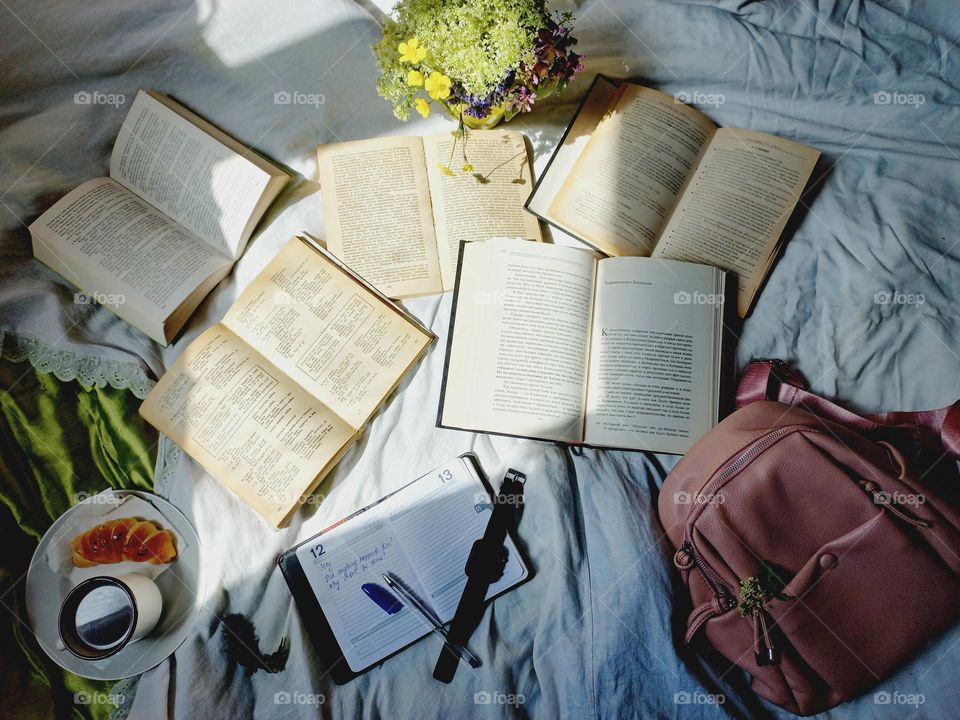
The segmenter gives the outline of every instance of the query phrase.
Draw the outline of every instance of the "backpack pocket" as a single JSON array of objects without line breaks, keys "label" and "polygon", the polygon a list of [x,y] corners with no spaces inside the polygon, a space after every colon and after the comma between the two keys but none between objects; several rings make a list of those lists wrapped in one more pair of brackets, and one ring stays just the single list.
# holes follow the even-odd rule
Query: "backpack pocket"
[{"label": "backpack pocket", "polygon": [[802,659],[841,696],[852,697],[870,688],[902,664],[925,642],[953,622],[960,597],[960,577],[950,570],[930,547],[929,529],[911,525],[883,510],[878,515],[820,548],[783,589],[784,599],[773,599],[764,608],[772,620],[773,631],[791,645]]}]

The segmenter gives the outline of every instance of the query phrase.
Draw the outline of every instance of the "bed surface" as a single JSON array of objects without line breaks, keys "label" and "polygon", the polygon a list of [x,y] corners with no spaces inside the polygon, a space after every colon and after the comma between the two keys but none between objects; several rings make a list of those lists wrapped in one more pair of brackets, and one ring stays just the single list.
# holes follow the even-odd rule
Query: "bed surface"
[{"label": "bed surface", "polygon": [[[163,447],[156,487],[194,520],[204,546],[207,595],[201,622],[174,658],[141,677],[130,717],[316,717],[398,717],[791,717],[753,698],[739,670],[721,677],[710,663],[682,647],[669,556],[656,515],[656,492],[675,457],[585,450],[580,457],[548,444],[435,429],[450,294],[405,302],[441,339],[289,527],[275,533],[187,457]],[[375,66],[368,46],[378,38],[375,3],[342,0],[215,3],[178,0],[105,1],[82,5],[19,0],[0,6],[0,57],[5,74],[0,102],[0,328],[6,353],[14,346],[62,376],[96,377],[141,393],[188,343],[223,315],[235,297],[293,233],[305,229],[323,238],[324,224],[313,150],[316,144],[391,134],[421,134],[451,127],[438,118],[401,124],[375,92]],[[577,85],[509,126],[528,134],[541,170],[595,73],[633,77],[669,93],[712,94],[723,101],[699,107],[721,125],[752,127],[818,148],[824,156],[790,226],[785,248],[736,344],[740,367],[752,356],[791,360],[817,391],[866,411],[935,408],[956,400],[960,363],[956,309],[960,300],[960,66],[960,17],[951,3],[825,1],[786,3],[587,0],[572,7],[587,66]],[[176,344],[163,351],[104,309],[72,302],[74,289],[32,260],[26,225],[63,193],[105,171],[125,106],[83,102],[83,93],[123,94],[129,103],[139,87],[167,92],[211,121],[301,175],[276,204],[234,272],[204,303]],[[429,676],[439,645],[427,638],[349,685],[337,688],[322,674],[275,563],[278,553],[448,459],[475,450],[492,478],[513,466],[529,475],[521,535],[536,576],[492,605],[470,644],[486,664],[443,687]],[[886,704],[872,692],[823,717],[891,718],[953,715],[959,703],[960,629],[954,628],[876,691],[920,695],[922,706]],[[323,95],[316,105],[276,105],[279,91]],[[274,654],[287,638],[290,650],[281,672],[249,660]],[[256,636],[236,632],[246,619]]]}]

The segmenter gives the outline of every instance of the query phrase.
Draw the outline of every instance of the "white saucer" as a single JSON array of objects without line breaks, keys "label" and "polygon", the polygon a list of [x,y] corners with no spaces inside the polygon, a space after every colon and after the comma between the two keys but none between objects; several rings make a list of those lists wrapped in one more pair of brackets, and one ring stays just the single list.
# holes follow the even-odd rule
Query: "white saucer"
[{"label": "white saucer", "polygon": [[[32,629],[41,647],[52,660],[66,670],[89,679],[112,681],[140,674],[156,666],[172,654],[185,640],[199,613],[202,599],[202,579],[200,571],[200,542],[195,529],[183,513],[162,497],[144,491],[112,490],[119,499],[131,494],[153,505],[162,515],[171,528],[185,540],[186,547],[174,562],[155,580],[163,598],[162,613],[156,627],[147,637],[128,645],[111,657],[98,661],[83,660],[64,648],[59,638],[58,618],[61,605],[72,584],[67,578],[53,572],[45,556],[51,541],[83,503],[74,506],[57,519],[44,535],[33,555],[26,579],[26,607]],[[110,574],[109,565],[104,565],[104,575]],[[85,503],[97,498],[88,498]],[[79,528],[78,533],[88,528]]]}]

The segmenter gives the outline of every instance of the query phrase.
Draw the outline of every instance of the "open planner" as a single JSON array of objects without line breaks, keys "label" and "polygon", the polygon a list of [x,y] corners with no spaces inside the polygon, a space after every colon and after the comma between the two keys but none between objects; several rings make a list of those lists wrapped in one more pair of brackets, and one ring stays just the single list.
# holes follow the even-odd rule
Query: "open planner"
[{"label": "open planner", "polygon": [[[371,597],[370,586],[378,586],[376,593],[388,593],[382,575],[387,572],[394,574],[446,624],[452,619],[467,579],[463,569],[474,541],[482,537],[493,508],[491,491],[474,456],[468,453],[448,462],[371,505],[360,510],[280,556],[279,565],[295,599],[300,614],[331,677],[339,684],[347,681],[431,632],[429,623],[397,597],[402,609],[391,614]],[[502,577],[489,588],[488,599],[522,583],[530,573],[511,538],[507,538],[508,559]]]}]

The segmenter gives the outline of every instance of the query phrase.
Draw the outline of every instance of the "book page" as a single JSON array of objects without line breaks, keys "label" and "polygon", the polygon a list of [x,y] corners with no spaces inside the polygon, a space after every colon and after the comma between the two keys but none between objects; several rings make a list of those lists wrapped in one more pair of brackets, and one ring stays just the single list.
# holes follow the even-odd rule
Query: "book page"
[{"label": "book page", "polygon": [[[424,152],[432,202],[443,290],[452,290],[455,283],[457,261],[461,241],[487,240],[493,237],[513,237],[542,241],[541,231],[536,217],[525,211],[523,206],[532,189],[532,168],[523,135],[519,133],[494,130],[471,130],[464,141],[457,141],[455,149],[453,132],[423,137]],[[465,161],[472,165],[472,171],[462,171]],[[439,165],[449,168],[455,174],[447,175]]]},{"label": "book page", "polygon": [[[467,578],[463,570],[473,542],[482,536],[492,511],[489,494],[463,459],[456,458],[296,549],[296,554],[310,586],[350,668],[358,673],[430,632],[433,627],[388,588],[382,576],[388,572],[398,577],[444,624],[452,619]],[[489,587],[488,598],[520,583],[528,574],[511,538],[505,542],[509,558],[502,577]],[[364,590],[374,584],[402,607],[390,615]]]},{"label": "book page", "polygon": [[222,322],[264,355],[284,373],[355,428],[361,427],[430,344],[432,336],[345,272],[336,264],[298,238],[293,238],[236,300]]},{"label": "book page", "polygon": [[717,127],[708,118],[692,108],[659,91],[627,83],[619,101],[600,123],[550,207],[549,213],[580,237],[606,254],[617,256],[645,256],[651,253],[687,181]]},{"label": "book page", "polygon": [[533,193],[527,202],[528,210],[569,233],[567,227],[549,214],[549,208],[589,141],[603,117],[619,97],[622,86],[620,82],[598,74],[583,101],[581,106],[562,139],[562,143],[555,149],[547,167],[540,177]]},{"label": "book page", "polygon": [[111,158],[110,176],[190,231],[218,251],[234,259],[239,257],[252,226],[249,221],[272,179],[269,173],[208,134],[142,90],[137,95],[118,135]]},{"label": "book page", "polygon": [[326,247],[357,273],[390,298],[399,298],[441,292],[442,283],[422,141],[416,137],[388,137],[318,147],[318,166],[326,225]]},{"label": "book page", "polygon": [[140,408],[141,416],[190,454],[211,474],[275,526],[282,525],[333,464],[356,431],[322,403],[313,398],[253,348],[221,324],[213,326],[190,344],[158,382]]},{"label": "book page", "polygon": [[70,192],[31,225],[36,257],[88,293],[94,301],[100,296],[115,297],[116,303],[100,302],[165,345],[163,323],[195,290],[212,276],[225,273],[231,264],[229,258],[216,252],[134,194],[109,178],[98,178],[87,182]]},{"label": "book page", "polygon": [[723,272],[707,266],[647,258],[608,258],[598,262],[586,419],[585,442],[592,445],[676,453],[683,453],[717,422],[723,301]]},{"label": "book page", "polygon": [[721,129],[715,135],[655,250],[654,256],[709,264],[736,273],[738,282],[737,303],[740,316],[746,315],[755,294],[776,254],[781,234],[814,168],[819,152],[811,148],[764,133],[735,129]]},{"label": "book page", "polygon": [[519,240],[498,239],[464,245],[439,425],[448,427],[568,442],[581,442],[596,260],[591,253],[575,248]]}]

